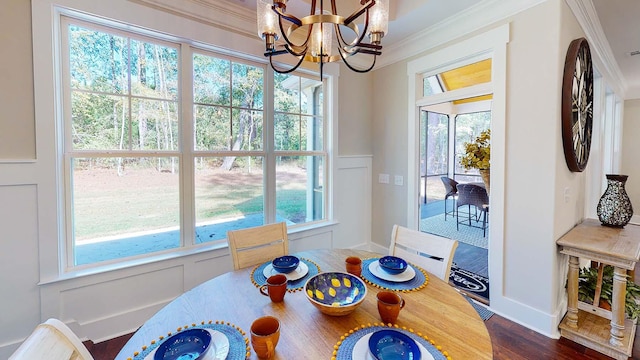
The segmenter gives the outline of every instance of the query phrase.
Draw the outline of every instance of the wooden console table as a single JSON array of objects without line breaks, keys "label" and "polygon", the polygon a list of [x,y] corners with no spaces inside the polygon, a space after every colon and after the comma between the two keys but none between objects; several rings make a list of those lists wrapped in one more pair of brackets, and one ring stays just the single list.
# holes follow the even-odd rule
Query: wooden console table
[{"label": "wooden console table", "polygon": [[[636,262],[640,261],[640,226],[628,224],[623,228],[615,228],[602,226],[598,220],[586,219],[559,239],[557,243],[560,247],[560,252],[569,256],[568,281],[567,287],[568,295],[568,308],[567,313],[559,326],[562,336],[599,352],[617,359],[627,359],[631,356],[637,322],[625,319],[625,304],[627,271],[635,268]],[[614,266],[612,304],[611,311],[601,309],[595,304],[589,304],[578,301],[579,257]]]}]

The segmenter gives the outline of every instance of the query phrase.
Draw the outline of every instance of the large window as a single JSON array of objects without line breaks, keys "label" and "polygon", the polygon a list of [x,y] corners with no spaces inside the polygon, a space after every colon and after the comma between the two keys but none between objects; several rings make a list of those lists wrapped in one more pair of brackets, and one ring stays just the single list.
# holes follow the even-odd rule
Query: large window
[{"label": "large window", "polygon": [[323,83],[300,74],[274,75],[266,65],[221,55],[214,51],[137,33],[64,17],[62,32],[64,121],[61,142],[65,179],[65,223],[67,268],[195,246],[202,243],[226,239],[226,231],[284,220],[291,226],[325,219],[327,177]]}]

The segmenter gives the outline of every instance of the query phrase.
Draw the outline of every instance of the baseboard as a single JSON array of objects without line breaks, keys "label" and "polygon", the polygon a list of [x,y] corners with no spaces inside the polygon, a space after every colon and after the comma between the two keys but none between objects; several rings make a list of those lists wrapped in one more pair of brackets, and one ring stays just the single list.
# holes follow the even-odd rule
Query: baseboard
[{"label": "baseboard", "polygon": [[368,248],[362,250],[366,250],[370,251],[384,255],[388,254],[389,250],[389,248],[387,247],[385,247],[373,242],[371,242],[368,244]]},{"label": "baseboard", "polygon": [[510,298],[491,295],[489,310],[509,320],[536,332],[553,339],[559,339],[560,337],[558,326],[564,314],[562,307],[552,314],[544,312]]}]

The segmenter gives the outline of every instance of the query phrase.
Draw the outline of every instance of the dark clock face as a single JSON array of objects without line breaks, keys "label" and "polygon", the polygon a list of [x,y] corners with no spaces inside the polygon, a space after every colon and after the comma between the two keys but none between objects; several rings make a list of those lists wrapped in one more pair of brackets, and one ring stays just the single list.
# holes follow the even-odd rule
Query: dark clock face
[{"label": "dark clock face", "polygon": [[571,171],[580,172],[584,170],[587,164],[590,152],[593,117],[593,68],[589,46],[586,39],[582,38],[572,41],[567,52],[564,70],[562,93],[562,131],[564,152],[568,167]]}]

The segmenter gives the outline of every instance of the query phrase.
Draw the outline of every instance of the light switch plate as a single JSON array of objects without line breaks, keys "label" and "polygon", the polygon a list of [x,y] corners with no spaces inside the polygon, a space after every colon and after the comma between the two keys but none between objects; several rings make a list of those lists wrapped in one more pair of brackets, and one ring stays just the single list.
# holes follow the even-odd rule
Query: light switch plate
[{"label": "light switch plate", "polygon": [[379,183],[389,184],[390,178],[389,174],[385,174],[381,173],[380,175],[379,173]]},{"label": "light switch plate", "polygon": [[403,184],[403,176],[401,175],[395,175],[394,180],[394,184],[398,186],[402,186]]}]

